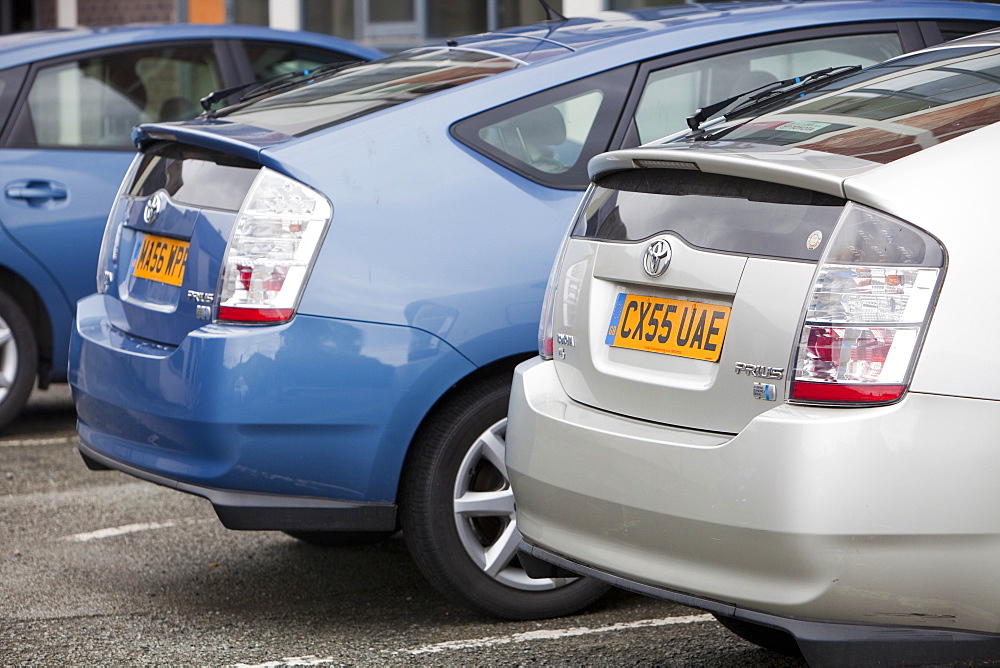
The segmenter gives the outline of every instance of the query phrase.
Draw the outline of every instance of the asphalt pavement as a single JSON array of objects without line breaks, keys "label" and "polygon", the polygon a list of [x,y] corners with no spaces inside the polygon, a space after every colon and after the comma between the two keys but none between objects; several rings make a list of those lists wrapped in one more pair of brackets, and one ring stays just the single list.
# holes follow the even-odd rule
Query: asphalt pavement
[{"label": "asphalt pavement", "polygon": [[534,622],[505,622],[486,618],[449,603],[426,583],[412,563],[399,536],[375,545],[340,548],[315,548],[278,532],[236,532],[223,529],[207,501],[112,472],[90,472],[77,454],[72,403],[65,385],[34,395],[26,415],[0,436],[0,666],[120,666],[145,665],[264,666],[342,665],[359,666],[800,666],[804,663],[761,650],[733,636],[702,612],[618,591],[584,615]]}]

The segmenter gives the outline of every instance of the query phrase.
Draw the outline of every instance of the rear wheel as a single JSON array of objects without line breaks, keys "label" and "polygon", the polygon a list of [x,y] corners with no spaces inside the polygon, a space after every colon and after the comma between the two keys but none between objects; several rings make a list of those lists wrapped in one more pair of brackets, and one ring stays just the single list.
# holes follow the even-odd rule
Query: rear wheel
[{"label": "rear wheel", "polygon": [[6,427],[22,410],[30,394],[37,372],[38,356],[36,339],[30,323],[19,305],[5,293],[0,293],[0,429]]},{"label": "rear wheel", "polygon": [[794,657],[801,656],[800,650],[793,636],[778,629],[735,618],[722,615],[715,615],[718,622],[731,632],[743,639],[755,645],[786,656]]},{"label": "rear wheel", "polygon": [[514,501],[504,464],[507,404],[509,399],[510,377],[495,378],[466,390],[438,412],[418,434],[407,462],[400,498],[403,537],[419,569],[435,587],[451,599],[487,614],[508,619],[537,619],[574,613],[594,602],[609,588],[605,584],[584,578],[529,578],[518,560],[517,549],[521,539],[516,525]]}]

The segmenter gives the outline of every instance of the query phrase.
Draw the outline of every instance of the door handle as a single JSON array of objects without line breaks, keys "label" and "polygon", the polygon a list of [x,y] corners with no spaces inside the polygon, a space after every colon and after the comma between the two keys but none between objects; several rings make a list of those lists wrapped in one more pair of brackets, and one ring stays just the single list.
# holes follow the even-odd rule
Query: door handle
[{"label": "door handle", "polygon": [[13,182],[7,185],[5,190],[6,198],[25,201],[36,206],[50,200],[66,200],[68,192],[65,186],[56,182],[37,180]]}]

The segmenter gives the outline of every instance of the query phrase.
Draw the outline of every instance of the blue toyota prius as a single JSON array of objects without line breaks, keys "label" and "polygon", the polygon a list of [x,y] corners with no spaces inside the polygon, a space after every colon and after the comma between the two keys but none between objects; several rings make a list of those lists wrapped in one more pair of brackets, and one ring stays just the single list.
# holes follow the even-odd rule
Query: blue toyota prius
[{"label": "blue toyota prius", "polygon": [[343,64],[381,57],[381,52],[326,35],[233,25],[143,25],[29,32],[0,36],[0,327],[0,428],[18,416],[36,380],[41,387],[66,379],[67,355],[76,301],[92,292],[97,255],[108,212],[135,150],[130,137],[132,127],[142,122],[192,118],[202,111],[198,100],[212,91],[285,75],[298,70],[331,63]]},{"label": "blue toyota prius", "polygon": [[[113,205],[97,265],[97,293],[80,301],[69,357],[83,458],[92,469],[110,468],[209,499],[225,527],[247,530],[279,530],[310,543],[332,545],[376,540],[400,530],[421,571],[446,595],[491,615],[523,619],[571,613],[599,598],[605,585],[585,579],[526,576],[504,462],[506,414],[512,368],[536,352],[540,307],[551,263],[586,184],[588,159],[606,149],[638,145],[683,128],[695,110],[777,81],[833,67],[871,64],[919,47],[981,30],[1000,21],[1000,7],[984,3],[834,1],[688,5],[550,22],[460,39],[254,91],[238,103],[187,122],[144,124],[133,134],[139,149]],[[835,69],[813,78],[822,82],[851,69]]]}]

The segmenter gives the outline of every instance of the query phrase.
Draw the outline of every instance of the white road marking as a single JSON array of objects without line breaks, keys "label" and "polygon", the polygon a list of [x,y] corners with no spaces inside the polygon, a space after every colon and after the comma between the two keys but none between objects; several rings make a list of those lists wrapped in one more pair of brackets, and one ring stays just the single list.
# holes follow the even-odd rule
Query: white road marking
[{"label": "white road marking", "polygon": [[394,652],[394,654],[404,654],[417,655],[472,648],[481,648],[505,644],[527,642],[538,640],[549,640],[642,628],[697,623],[713,620],[714,616],[706,614],[688,616],[641,620],[614,624],[597,628],[581,627],[533,631],[514,634],[507,636],[500,636],[461,641],[448,641],[422,647]]},{"label": "white road marking", "polygon": [[102,529],[95,531],[64,536],[62,540],[78,542],[84,542],[95,540],[104,539],[137,532],[164,529],[186,524],[195,524],[215,521],[210,519],[201,519],[189,518],[155,523],[138,523]]},{"label": "white road marking", "polygon": [[[448,641],[410,649],[392,650],[383,650],[384,654],[417,656],[427,654],[466,649],[477,649],[506,644],[530,642],[541,640],[551,640],[635,629],[706,622],[715,619],[711,614],[704,614],[624,622],[596,628],[582,627],[543,630],[517,633],[505,636],[495,636],[466,640]],[[257,664],[236,663],[232,668],[282,668],[288,666],[312,666],[335,663],[342,659],[334,657],[321,657],[314,655],[298,656]]]},{"label": "white road marking", "polygon": [[43,438],[35,439],[20,439],[16,440],[0,441],[0,447],[17,447],[74,444],[78,441],[75,435],[70,437]]}]

